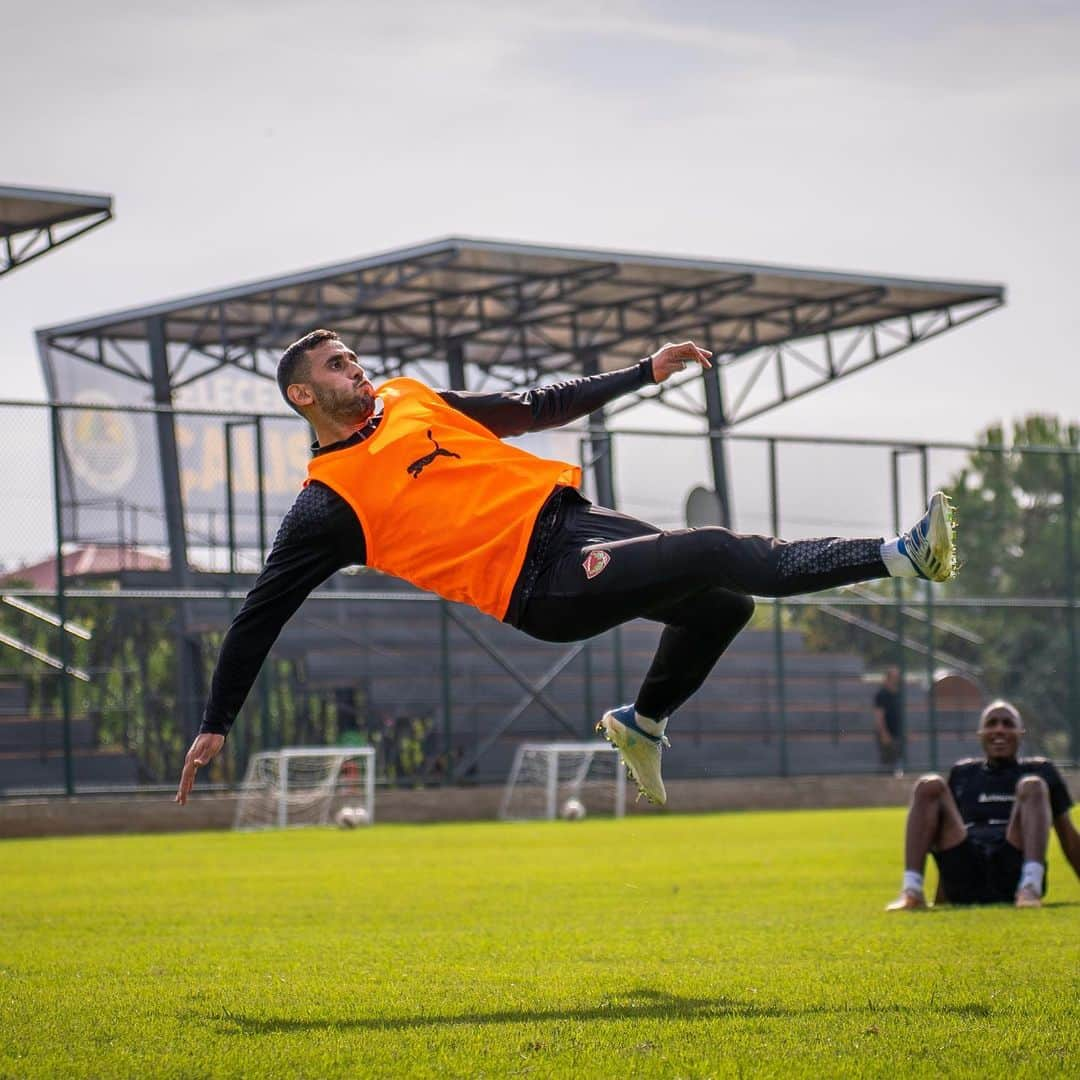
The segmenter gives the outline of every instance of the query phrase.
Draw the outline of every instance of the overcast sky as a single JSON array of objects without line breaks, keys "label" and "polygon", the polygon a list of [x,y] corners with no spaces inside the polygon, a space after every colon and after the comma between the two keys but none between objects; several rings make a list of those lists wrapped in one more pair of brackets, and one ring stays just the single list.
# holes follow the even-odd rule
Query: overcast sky
[{"label": "overcast sky", "polygon": [[0,183],[109,193],[115,197],[116,221],[0,281],[0,352],[6,397],[44,397],[31,331],[42,325],[455,234],[1006,284],[1007,308],[756,422],[756,430],[968,439],[994,419],[1043,410],[1077,417],[1080,371],[1072,356],[1080,316],[1075,294],[1080,178],[1080,10],[1075,3],[896,3],[556,2],[371,3],[363,0],[61,3],[43,0],[4,10],[0,98]]}]

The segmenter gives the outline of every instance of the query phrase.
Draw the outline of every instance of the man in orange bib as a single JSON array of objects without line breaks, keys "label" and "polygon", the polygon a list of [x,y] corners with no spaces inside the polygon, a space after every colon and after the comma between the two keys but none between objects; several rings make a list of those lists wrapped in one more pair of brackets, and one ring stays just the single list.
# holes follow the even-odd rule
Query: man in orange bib
[{"label": "man in orange bib", "polygon": [[753,595],[788,596],[894,575],[948,581],[956,568],[951,505],[940,491],[914,528],[892,540],[831,538],[790,542],[713,527],[668,531],[590,503],[579,493],[580,469],[565,462],[541,459],[501,439],[569,424],[628,392],[665,380],[691,363],[708,367],[711,353],[690,342],[670,343],[630,368],[524,391],[486,394],[434,390],[410,378],[393,378],[375,390],[352,351],[330,330],[315,330],[287,348],[278,366],[278,386],[291,407],[307,420],[317,435],[305,485],[283,521],[264,568],[224,638],[199,734],[187,754],[176,799],[184,805],[198,770],[217,754],[280,629],[312,590],[345,565],[365,564],[456,602],[466,603],[543,641],[586,639],[639,616],[665,624],[658,648],[635,702],[607,711],[597,728],[615,746],[643,795],[658,805],[667,801],[660,766],[668,718],[698,688],[754,610]]}]

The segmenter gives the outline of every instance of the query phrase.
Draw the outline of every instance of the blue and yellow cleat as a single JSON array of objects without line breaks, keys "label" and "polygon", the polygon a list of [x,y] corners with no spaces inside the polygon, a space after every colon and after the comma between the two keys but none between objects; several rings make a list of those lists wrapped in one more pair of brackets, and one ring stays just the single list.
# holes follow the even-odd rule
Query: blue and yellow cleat
[{"label": "blue and yellow cleat", "polygon": [[911,529],[898,538],[898,550],[905,555],[921,578],[936,582],[945,582],[955,578],[958,568],[955,540],[956,521],[954,509],[950,500],[943,492],[938,491],[931,496],[926,513]]}]

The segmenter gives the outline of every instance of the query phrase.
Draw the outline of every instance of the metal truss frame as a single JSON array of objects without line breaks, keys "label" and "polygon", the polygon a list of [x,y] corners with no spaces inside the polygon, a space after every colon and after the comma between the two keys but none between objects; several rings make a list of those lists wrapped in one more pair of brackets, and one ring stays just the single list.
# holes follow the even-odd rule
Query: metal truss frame
[{"label": "metal truss frame", "polygon": [[0,187],[0,197],[26,209],[27,220],[22,224],[5,226],[0,222],[0,277],[60,247],[108,222],[113,217],[111,197],[39,191],[33,189]]},{"label": "metal truss frame", "polygon": [[707,421],[712,429],[734,427],[884,360],[1003,306],[1004,300],[994,298],[955,306],[944,306],[925,311],[838,329],[823,326],[815,331],[811,323],[798,324],[798,336],[773,345],[732,347],[740,334],[753,338],[753,320],[739,320],[718,342],[715,326],[679,328],[693,336],[696,328],[701,343],[717,353],[716,376],[721,386],[721,402],[718,414],[686,392],[700,380],[697,372],[627,398],[606,412],[609,420],[647,400]]},{"label": "metal truss frame", "polygon": [[[272,380],[281,348],[317,325],[333,326],[351,343],[376,381],[406,373],[464,390],[518,390],[560,376],[588,374],[631,362],[668,341],[692,336],[714,352],[717,364],[702,378],[697,370],[625,398],[589,419],[590,462],[602,501],[616,505],[607,423],[649,400],[700,420],[708,440],[721,519],[731,521],[724,438],[732,428],[1001,307],[1006,297],[1001,286],[919,281],[477,241],[449,240],[365,260],[38,332],[43,362],[51,350],[147,385],[158,405],[167,406],[177,391],[229,367]],[[479,760],[496,738],[535,702],[567,727],[573,727],[543,691],[581,647],[569,648],[541,679],[531,680],[461,618],[448,616],[522,688],[523,697],[490,736],[472,749],[466,766]],[[167,531],[178,585],[186,583],[186,547],[177,454],[171,416],[161,413],[157,429],[166,501],[174,506]]]},{"label": "metal truss frame", "polygon": [[[584,373],[586,356],[599,356],[601,368],[633,360],[673,337],[694,336],[717,354],[717,394],[688,395],[681,379],[628,399],[607,412],[609,418],[647,399],[707,420],[710,430],[737,425],[1002,306],[1005,292],[998,286],[940,286],[937,301],[914,307],[896,303],[890,295],[891,280],[849,275],[831,296],[815,297],[797,287],[806,283],[834,285],[836,276],[805,271],[699,263],[690,265],[682,281],[652,274],[650,263],[614,253],[558,251],[563,264],[530,269],[528,257],[511,266],[461,261],[479,246],[466,241],[448,241],[370,261],[236,289],[39,333],[41,346],[143,383],[154,383],[147,341],[150,322],[160,317],[165,338],[169,388],[174,392],[228,367],[273,379],[279,349],[315,325],[333,325],[354,344],[375,379],[387,378],[457,358],[462,384],[474,389],[518,389],[560,375]],[[486,250],[532,253],[527,246],[487,244]],[[774,287],[786,272],[791,275],[786,293]]]}]

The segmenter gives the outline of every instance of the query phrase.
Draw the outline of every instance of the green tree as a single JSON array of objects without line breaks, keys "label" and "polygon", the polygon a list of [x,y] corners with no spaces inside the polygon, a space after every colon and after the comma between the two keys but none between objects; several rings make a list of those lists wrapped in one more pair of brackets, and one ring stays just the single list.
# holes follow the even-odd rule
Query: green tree
[{"label": "green tree", "polygon": [[1035,742],[1054,756],[1070,755],[1070,726],[1076,723],[1076,678],[1069,612],[1039,603],[1059,602],[1070,593],[1068,543],[1079,544],[1080,461],[1076,452],[1080,442],[1080,425],[1037,414],[1015,422],[1007,446],[1003,424],[992,425],[982,434],[980,447],[948,485],[959,513],[962,573],[951,589],[954,594],[1000,601],[1009,598],[1016,606],[991,607],[955,616],[975,628],[984,641],[978,653],[988,689],[1018,703]]},{"label": "green tree", "polygon": [[[1075,645],[1069,613],[1059,604],[1070,592],[1068,577],[1070,531],[1077,564],[1080,558],[1080,425],[1049,416],[1033,415],[1013,423],[1008,440],[1004,424],[994,424],[981,433],[978,447],[945,486],[956,504],[961,573],[943,595],[987,601],[983,607],[937,609],[935,643],[945,667],[947,654],[977,667],[987,692],[1014,700],[1025,716],[1031,750],[1062,758],[1077,756],[1077,681],[1080,676],[1074,669]],[[856,650],[878,667],[896,660],[896,644],[811,607],[801,614],[801,627],[811,648]],[[897,627],[893,582],[878,582],[865,587],[883,598],[883,607],[854,609],[857,618],[892,633]],[[925,642],[924,626],[905,619],[905,633],[910,640]],[[904,585],[905,602],[919,607],[919,585]],[[922,658],[909,653],[908,667],[922,666]],[[961,634],[948,633],[943,624],[956,628]],[[1077,589],[1077,574],[1074,568],[1072,588]]]}]

